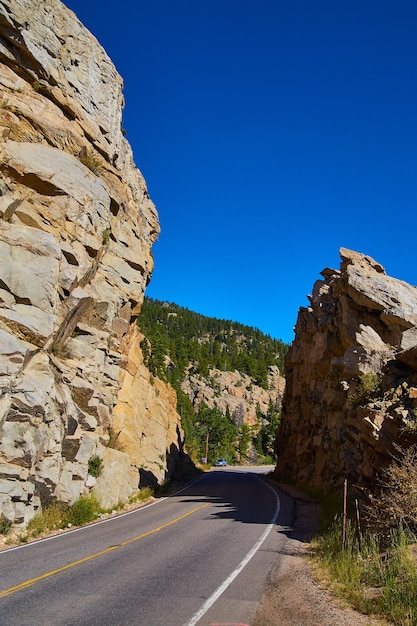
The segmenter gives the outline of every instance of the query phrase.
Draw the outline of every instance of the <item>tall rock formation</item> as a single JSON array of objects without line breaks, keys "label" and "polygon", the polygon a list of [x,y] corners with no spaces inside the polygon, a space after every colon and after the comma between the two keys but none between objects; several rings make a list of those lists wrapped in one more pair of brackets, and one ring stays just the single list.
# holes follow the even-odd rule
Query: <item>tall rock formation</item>
[{"label": "tall rock formation", "polygon": [[[94,37],[59,0],[2,0],[0,7],[0,469],[0,514],[15,524],[24,524],[52,498],[70,503],[93,487],[107,507],[127,498],[140,485],[141,477],[159,481],[170,475],[182,438],[173,391],[158,381],[151,381],[140,351],[140,334],[135,322],[154,265],[150,249],[159,232],[158,216],[143,178],[133,162],[131,149],[122,132],[123,83],[110,59]],[[104,460],[104,470],[96,481],[88,474],[89,460],[97,456]]]},{"label": "tall rock formation", "polygon": [[322,488],[341,488],[346,477],[357,487],[373,489],[378,470],[390,461],[396,444],[405,447],[417,440],[417,288],[387,275],[383,267],[370,257],[342,248],[340,270],[325,269],[321,272],[323,279],[315,283],[309,307],[300,309],[295,331],[295,339],[286,358],[286,386],[283,401],[282,422],[277,434],[276,450],[278,455],[277,472],[300,482]]}]

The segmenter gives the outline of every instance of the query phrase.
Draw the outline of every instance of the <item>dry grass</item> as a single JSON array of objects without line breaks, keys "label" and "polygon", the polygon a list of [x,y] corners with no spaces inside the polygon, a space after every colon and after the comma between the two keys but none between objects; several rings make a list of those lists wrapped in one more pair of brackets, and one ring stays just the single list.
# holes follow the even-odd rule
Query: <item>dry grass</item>
[{"label": "dry grass", "polygon": [[380,482],[380,494],[372,498],[365,510],[367,528],[365,533],[360,535],[356,524],[347,519],[345,543],[342,539],[342,521],[339,516],[327,530],[314,541],[314,555],[315,567],[321,578],[327,578],[328,584],[336,595],[347,599],[354,608],[368,615],[380,615],[392,624],[403,626],[417,626],[417,547],[415,538],[417,533],[417,446],[406,449],[396,448],[396,456],[390,466],[382,472]]},{"label": "dry grass", "polygon": [[380,493],[370,499],[369,503],[365,508],[365,514],[368,529],[379,537],[382,542],[389,542],[391,533],[401,528],[405,529],[412,534],[417,535],[417,446],[412,446],[406,449],[396,446],[396,455],[391,464],[382,471],[379,481]]}]

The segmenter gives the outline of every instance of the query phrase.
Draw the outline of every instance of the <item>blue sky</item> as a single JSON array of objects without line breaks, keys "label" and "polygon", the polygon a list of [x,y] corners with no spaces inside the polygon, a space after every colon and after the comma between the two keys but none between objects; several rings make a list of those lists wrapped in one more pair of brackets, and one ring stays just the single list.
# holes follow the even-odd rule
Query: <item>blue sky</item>
[{"label": "blue sky", "polygon": [[339,268],[339,248],[343,246],[372,256],[393,276],[417,285],[416,243],[417,227],[417,0],[137,0],[120,0],[116,3],[99,0],[69,0],[65,2],[102,44],[125,80],[124,124],[136,163],[144,175],[160,216],[161,234],[154,248],[155,270],[146,295],[176,303],[198,313],[254,326],[274,337],[291,342],[299,307],[308,305],[307,297],[324,267]]}]

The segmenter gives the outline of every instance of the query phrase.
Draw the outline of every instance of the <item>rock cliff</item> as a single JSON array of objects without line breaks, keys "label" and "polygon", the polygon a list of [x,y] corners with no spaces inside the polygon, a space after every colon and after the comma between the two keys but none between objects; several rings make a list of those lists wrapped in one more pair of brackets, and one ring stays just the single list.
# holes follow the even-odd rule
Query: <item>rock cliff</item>
[{"label": "rock cliff", "polygon": [[286,358],[286,386],[283,400],[282,421],[277,436],[276,448],[278,459],[276,471],[299,482],[322,488],[341,488],[345,477],[359,488],[374,489],[377,471],[391,460],[395,444],[405,447],[416,441],[417,425],[417,288],[397,279],[387,276],[383,267],[370,257],[342,248],[340,270],[326,269],[322,271],[323,280],[315,282],[309,307],[300,309],[295,330],[295,339]]},{"label": "rock cliff", "polygon": [[[70,503],[93,487],[106,507],[126,499],[145,479],[161,481],[172,472],[182,439],[173,390],[152,378],[143,363],[139,345],[141,337],[135,322],[154,266],[150,249],[160,230],[157,213],[122,131],[122,80],[104,50],[73,14],[58,0],[2,0],[0,7],[0,473],[0,514],[15,524],[24,524],[52,498]],[[89,461],[97,455],[104,460],[103,470],[97,481],[88,473]]]},{"label": "rock cliff", "polygon": [[268,389],[264,389],[254,383],[253,379],[247,375],[238,371],[223,371],[216,369],[211,369],[207,377],[191,375],[182,383],[181,388],[191,400],[197,411],[202,403],[211,408],[215,407],[220,409],[225,415],[227,408],[234,422],[240,425],[244,423],[250,426],[256,426],[258,422],[257,410],[263,414],[267,414],[270,403],[280,412],[285,380],[281,375],[277,366],[269,366],[268,371]]}]

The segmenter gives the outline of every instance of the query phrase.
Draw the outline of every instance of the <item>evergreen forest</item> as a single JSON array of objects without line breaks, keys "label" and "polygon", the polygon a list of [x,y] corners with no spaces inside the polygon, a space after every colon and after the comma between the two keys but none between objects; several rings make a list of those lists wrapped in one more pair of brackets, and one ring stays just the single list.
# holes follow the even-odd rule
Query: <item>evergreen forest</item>
[{"label": "evergreen forest", "polygon": [[268,367],[276,366],[284,373],[284,359],[289,346],[282,341],[264,334],[258,329],[235,322],[208,317],[171,303],[145,297],[138,320],[138,325],[144,337],[141,347],[145,363],[151,374],[171,384],[177,393],[178,403],[177,408],[185,435],[187,452],[197,461],[207,455],[208,463],[213,463],[216,457],[225,457],[229,463],[241,462],[255,453],[257,462],[271,462],[274,449],[275,434],[280,418],[277,408],[270,404],[266,415],[257,410],[258,426],[254,429],[245,424],[235,424],[227,410],[225,415],[217,408],[210,408],[202,404],[196,412],[191,401],[181,389],[181,384],[187,376],[194,375],[208,378],[210,369],[240,372],[249,376],[255,385],[268,389]]}]

